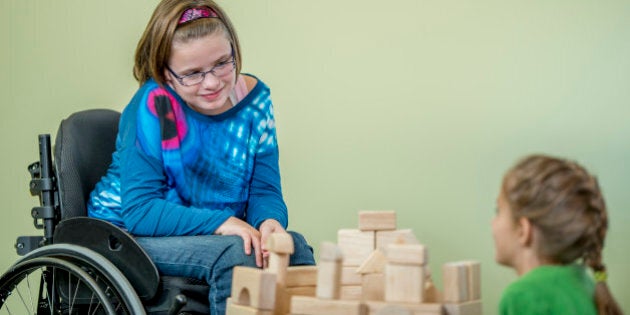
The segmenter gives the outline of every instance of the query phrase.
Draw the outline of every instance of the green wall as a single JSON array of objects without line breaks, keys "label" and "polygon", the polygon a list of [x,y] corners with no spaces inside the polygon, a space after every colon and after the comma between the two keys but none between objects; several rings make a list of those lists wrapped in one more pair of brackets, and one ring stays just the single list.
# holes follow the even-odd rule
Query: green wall
[{"label": "green wall", "polygon": [[[400,228],[412,228],[431,253],[431,266],[440,285],[441,263],[470,258],[482,261],[484,313],[493,315],[501,292],[516,274],[495,264],[490,228],[498,186],[503,172],[518,158],[528,153],[543,152],[578,159],[599,176],[610,210],[611,224],[604,257],[610,269],[610,285],[625,310],[630,312],[630,210],[630,141],[630,2],[621,0],[596,1],[402,0],[385,1],[363,0],[244,0],[221,2],[236,24],[244,49],[244,71],[256,74],[272,87],[281,149],[281,167],[285,197],[291,212],[290,228],[303,232],[313,244],[336,240],[337,229],[356,227],[358,210],[396,209]],[[0,85],[2,100],[0,135],[2,150],[0,197],[3,202],[0,218],[0,270],[4,270],[17,259],[13,249],[15,236],[35,233],[28,212],[38,201],[29,195],[27,165],[37,158],[37,134],[55,133],[59,120],[77,110],[100,107],[122,110],[137,87],[130,73],[135,45],[157,1],[1,0],[0,5]]]}]

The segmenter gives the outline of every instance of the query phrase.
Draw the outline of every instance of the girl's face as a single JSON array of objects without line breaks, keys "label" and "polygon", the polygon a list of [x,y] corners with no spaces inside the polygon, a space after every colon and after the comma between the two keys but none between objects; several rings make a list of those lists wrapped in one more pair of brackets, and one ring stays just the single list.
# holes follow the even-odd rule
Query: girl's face
[{"label": "girl's face", "polygon": [[[193,39],[186,42],[173,42],[168,67],[171,71],[165,69],[167,82],[193,110],[205,115],[217,115],[226,111],[233,105],[229,100],[229,96],[233,89],[235,82],[235,72],[233,65],[229,63],[233,61],[231,44],[222,31],[218,31],[197,39]],[[192,74],[210,71],[212,68],[214,73],[208,72],[200,83],[188,86],[183,85],[177,77],[181,78]],[[217,69],[226,67],[232,71],[217,71]]]},{"label": "girl's face", "polygon": [[518,231],[519,227],[514,220],[511,210],[502,189],[497,199],[497,211],[492,223],[492,229],[495,247],[495,259],[497,263],[511,267],[514,267],[515,261],[520,245],[518,237]]}]

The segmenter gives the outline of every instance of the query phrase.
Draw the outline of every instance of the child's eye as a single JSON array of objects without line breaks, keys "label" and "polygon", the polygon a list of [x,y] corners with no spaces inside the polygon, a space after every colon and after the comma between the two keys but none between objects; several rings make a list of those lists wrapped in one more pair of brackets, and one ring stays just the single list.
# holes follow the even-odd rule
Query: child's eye
[{"label": "child's eye", "polygon": [[183,77],[191,78],[195,78],[201,76],[202,74],[201,72],[197,71],[193,72],[192,72],[188,74],[185,74]]}]

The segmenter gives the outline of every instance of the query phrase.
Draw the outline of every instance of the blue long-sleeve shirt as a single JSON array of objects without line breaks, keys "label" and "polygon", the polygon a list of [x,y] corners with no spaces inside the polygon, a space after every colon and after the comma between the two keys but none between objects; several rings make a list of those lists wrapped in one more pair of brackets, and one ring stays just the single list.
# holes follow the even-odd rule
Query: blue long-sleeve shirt
[{"label": "blue long-sleeve shirt", "polygon": [[189,108],[171,88],[159,86],[155,81],[151,80],[142,86],[122,113],[113,161],[107,173],[96,186],[90,197],[88,208],[89,216],[107,220],[139,236],[210,235],[231,216],[243,219],[256,228],[266,219],[275,219],[286,228],[288,221],[287,209],[282,197],[278,161],[278,150],[272,104],[268,87],[260,79],[248,94],[232,108],[222,114],[214,116],[203,115]]}]

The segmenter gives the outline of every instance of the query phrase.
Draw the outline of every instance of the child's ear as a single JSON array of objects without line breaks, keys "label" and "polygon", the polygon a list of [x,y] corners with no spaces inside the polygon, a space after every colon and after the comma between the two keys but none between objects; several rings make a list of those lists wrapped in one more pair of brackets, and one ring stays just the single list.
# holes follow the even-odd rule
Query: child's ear
[{"label": "child's ear", "polygon": [[533,235],[534,231],[533,226],[530,220],[524,217],[521,217],[518,222],[518,239],[521,245],[527,247],[531,246],[533,242]]},{"label": "child's ear", "polygon": [[170,73],[166,70],[164,70],[164,74],[165,82],[170,88],[174,89],[173,82],[173,78]]}]

